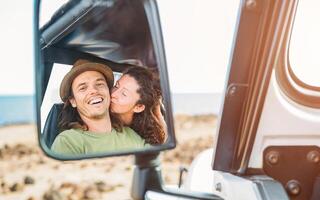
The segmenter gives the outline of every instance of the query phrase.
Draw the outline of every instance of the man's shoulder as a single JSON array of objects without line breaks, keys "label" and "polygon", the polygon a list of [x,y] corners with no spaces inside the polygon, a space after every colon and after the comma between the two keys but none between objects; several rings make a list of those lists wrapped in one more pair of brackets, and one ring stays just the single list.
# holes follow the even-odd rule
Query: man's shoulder
[{"label": "man's shoulder", "polygon": [[133,142],[135,142],[139,143],[144,144],[146,143],[144,139],[135,131],[132,128],[128,127],[123,127],[123,129],[122,133],[119,134],[124,134],[125,136],[123,137],[127,138],[125,139]]},{"label": "man's shoulder", "polygon": [[140,135],[131,128],[129,127],[123,127],[122,132],[123,133],[127,135],[127,136],[131,136],[141,138]]},{"label": "man's shoulder", "polygon": [[67,130],[62,131],[64,132],[59,133],[58,137],[59,136],[66,137],[79,135],[81,134],[81,130],[75,129],[69,129]]},{"label": "man's shoulder", "polygon": [[77,143],[83,140],[83,135],[81,130],[75,129],[69,129],[67,130],[62,131],[64,132],[59,133],[56,139],[58,140],[67,141],[71,143]]},{"label": "man's shoulder", "polygon": [[124,126],[122,130],[122,132],[136,133],[132,128],[125,126]]},{"label": "man's shoulder", "polygon": [[77,154],[82,152],[83,139],[81,138],[81,134],[82,135],[80,130],[73,129],[69,129],[62,132],[56,137],[51,147],[51,149],[57,153],[68,154]]}]

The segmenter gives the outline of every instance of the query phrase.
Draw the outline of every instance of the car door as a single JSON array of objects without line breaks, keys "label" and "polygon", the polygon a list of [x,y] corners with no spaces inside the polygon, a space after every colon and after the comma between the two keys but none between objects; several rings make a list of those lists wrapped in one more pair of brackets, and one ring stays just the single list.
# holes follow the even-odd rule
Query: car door
[{"label": "car door", "polygon": [[[294,21],[300,14],[306,5],[320,6],[314,2],[282,1],[245,1],[243,5],[236,38],[228,82],[226,86],[223,109],[212,166],[214,170],[223,171],[241,176],[260,175],[266,175],[280,182],[287,192],[291,199],[314,199],[319,198],[319,152],[320,137],[319,108],[319,87],[306,84],[297,78],[290,61],[298,59],[302,60],[307,58],[293,57],[291,46],[291,42],[298,40],[299,36],[293,35],[295,40],[290,40],[295,27]],[[304,29],[300,26],[296,28],[305,34]],[[309,68],[304,69],[315,72],[315,68]]]}]

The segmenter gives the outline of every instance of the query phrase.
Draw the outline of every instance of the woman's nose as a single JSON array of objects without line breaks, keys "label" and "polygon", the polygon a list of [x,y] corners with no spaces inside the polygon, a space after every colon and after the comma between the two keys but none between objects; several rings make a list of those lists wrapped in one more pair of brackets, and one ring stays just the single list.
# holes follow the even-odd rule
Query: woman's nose
[{"label": "woman's nose", "polygon": [[114,86],[111,91],[111,96],[112,98],[116,98],[117,94],[117,90]]}]

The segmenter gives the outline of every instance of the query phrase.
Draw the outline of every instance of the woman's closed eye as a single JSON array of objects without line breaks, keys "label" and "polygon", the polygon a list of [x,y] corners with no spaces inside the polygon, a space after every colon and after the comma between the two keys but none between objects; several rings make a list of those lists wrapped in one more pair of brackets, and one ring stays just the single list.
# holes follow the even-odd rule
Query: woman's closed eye
[{"label": "woman's closed eye", "polygon": [[117,91],[118,91],[117,93],[124,97],[127,97],[128,96],[128,92],[126,88],[122,87],[121,88],[118,82],[115,82],[117,83],[113,86],[112,91],[113,93]]},{"label": "woman's closed eye", "polygon": [[127,97],[127,95],[126,91],[122,91],[122,93],[121,94],[126,97]]}]

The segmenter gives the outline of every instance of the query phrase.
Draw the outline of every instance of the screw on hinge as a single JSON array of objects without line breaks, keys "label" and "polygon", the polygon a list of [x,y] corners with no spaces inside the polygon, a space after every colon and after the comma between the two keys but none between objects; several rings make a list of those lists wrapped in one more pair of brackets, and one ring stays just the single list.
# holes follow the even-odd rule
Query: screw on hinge
[{"label": "screw on hinge", "polygon": [[245,4],[246,8],[249,9],[254,9],[255,8],[257,4],[256,0],[247,0]]},{"label": "screw on hinge", "polygon": [[279,152],[275,151],[271,151],[266,154],[266,159],[269,164],[274,165],[278,163],[279,161],[280,156]]},{"label": "screw on hinge", "polygon": [[307,159],[308,161],[313,163],[316,164],[320,162],[320,153],[318,151],[312,150],[314,151],[310,151],[307,155]]},{"label": "screw on hinge", "polygon": [[232,86],[229,88],[228,95],[230,96],[234,96],[236,92],[237,88],[236,86]]},{"label": "screw on hinge", "polygon": [[301,189],[300,183],[296,180],[291,180],[287,182],[286,187],[287,192],[292,196],[296,196],[300,193]]}]

